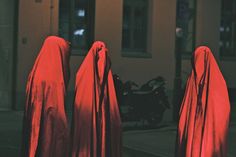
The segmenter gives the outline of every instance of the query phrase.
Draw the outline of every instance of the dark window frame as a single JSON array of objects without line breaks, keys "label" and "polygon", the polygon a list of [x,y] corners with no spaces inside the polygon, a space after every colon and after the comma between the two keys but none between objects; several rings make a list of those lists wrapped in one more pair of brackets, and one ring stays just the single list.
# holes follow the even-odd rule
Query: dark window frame
[{"label": "dark window frame", "polygon": [[[176,23],[176,27],[180,28],[183,30],[182,45],[182,58],[189,58],[191,57],[194,50],[195,50],[196,42],[196,31],[197,13],[197,0],[192,0],[193,7],[191,8],[190,8],[186,6],[188,2],[189,0],[178,0],[177,3],[177,14]],[[192,32],[189,32],[189,28],[188,31],[181,27],[183,27],[183,21],[186,20],[185,18],[189,18],[192,17],[192,29],[191,27]],[[191,34],[191,50],[187,50],[183,47],[188,46],[186,45],[188,44],[184,45],[185,41],[187,41],[189,37],[188,33],[189,34]],[[189,25],[189,19],[187,19]],[[184,6],[181,6],[181,2],[182,4]],[[178,19],[183,19],[182,21]],[[184,4],[185,2],[186,4]],[[182,9],[184,10],[181,10]]]},{"label": "dark window frame", "polygon": [[[132,1],[128,2],[124,0],[123,3],[123,9],[122,14],[123,12],[122,23],[122,35],[121,44],[122,56],[125,57],[147,58],[151,58],[151,54],[149,53],[148,52],[149,44],[148,44],[150,33],[149,35],[150,21],[150,11],[151,2],[150,0],[146,0],[144,6],[142,6],[142,2],[133,1],[137,3],[136,4],[132,4],[131,5]],[[135,46],[135,42],[134,38],[135,34],[135,29],[139,29],[137,28],[139,27],[135,26],[135,11],[136,11],[140,8],[139,7],[146,7],[144,15],[142,15],[144,20],[145,20],[144,25],[141,30],[142,31],[144,31],[144,38],[143,43],[144,41],[144,47],[140,48],[136,48]],[[130,29],[131,27],[129,34],[129,41],[130,45],[129,47],[125,47],[123,41],[124,43],[124,31],[127,31],[123,28],[125,27],[124,23],[125,17],[124,18],[125,7],[130,7],[131,12],[130,18],[129,16],[131,23],[129,27]]]},{"label": "dark window frame", "polygon": [[[86,43],[86,47],[81,49],[79,44],[74,44],[72,40],[73,36],[73,25],[75,24],[75,20],[74,15],[75,15],[75,11],[76,5],[75,7],[76,0],[66,0],[66,2],[68,6],[68,19],[69,19],[67,31],[68,31],[68,35],[67,33],[68,38],[64,38],[67,40],[72,43],[71,54],[72,55],[78,55],[82,56],[86,55],[89,49],[94,41],[95,20],[95,0],[87,0],[87,4],[86,6],[88,9],[87,13],[88,13],[87,19],[86,20],[87,30],[88,35],[86,36],[87,38]],[[60,15],[60,7],[59,8],[59,17]],[[59,32],[59,36],[61,36],[60,31]],[[60,0],[59,4],[62,1]],[[60,6],[60,4],[58,5]],[[59,19],[60,20],[60,16]],[[60,23],[60,21],[58,22]],[[60,26],[59,27],[60,29]]]},{"label": "dark window frame", "polygon": [[[225,6],[224,3],[229,4],[223,0],[221,2],[221,16],[219,32],[220,31],[219,51],[219,55],[221,60],[235,60],[236,58],[236,22],[235,18],[236,14],[236,1],[231,1],[234,3],[228,6]],[[226,43],[230,44],[229,45],[229,48],[226,47]],[[228,8],[226,8],[230,6],[230,7],[232,6],[231,10]],[[226,52],[228,53],[223,53]],[[228,37],[230,38],[227,38]]]}]

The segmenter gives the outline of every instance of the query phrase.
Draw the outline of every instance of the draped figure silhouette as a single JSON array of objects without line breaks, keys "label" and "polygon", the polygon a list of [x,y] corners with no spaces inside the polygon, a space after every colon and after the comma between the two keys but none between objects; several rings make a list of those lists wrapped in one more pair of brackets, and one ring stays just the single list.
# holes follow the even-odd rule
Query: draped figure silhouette
[{"label": "draped figure silhouette", "polygon": [[76,76],[76,92],[75,96],[74,105],[72,128],[72,137],[71,152],[72,157],[121,157],[121,123],[118,105],[115,92],[113,79],[111,69],[111,64],[105,44],[100,41],[96,41],[92,46],[79,69]]},{"label": "draped figure silhouette", "polygon": [[230,105],[226,83],[217,64],[211,51],[208,47],[204,46],[200,46],[194,51],[192,58],[192,70],[187,82],[185,93],[179,114],[180,115],[178,129],[176,152],[176,157],[226,157],[227,151],[227,138],[229,119],[230,109]]},{"label": "draped figure silhouette", "polygon": [[23,129],[22,152],[22,157],[64,157],[68,156],[68,150],[67,145],[69,144],[68,127],[67,120],[64,108],[64,101],[66,88],[69,80],[69,47],[68,42],[61,38],[54,36],[48,36],[45,40],[32,69],[29,75],[26,90],[27,99],[24,112]]}]

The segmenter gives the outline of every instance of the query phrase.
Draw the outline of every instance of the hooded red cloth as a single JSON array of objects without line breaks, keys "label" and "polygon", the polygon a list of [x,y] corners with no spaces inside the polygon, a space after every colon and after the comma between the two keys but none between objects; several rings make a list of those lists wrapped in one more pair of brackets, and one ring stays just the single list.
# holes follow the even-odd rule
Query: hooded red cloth
[{"label": "hooded red cloth", "polygon": [[89,51],[76,75],[76,92],[74,106],[72,128],[72,145],[71,149],[72,157],[121,157],[121,123],[114,85],[113,80],[111,69],[111,63],[104,43],[99,41],[94,43],[92,47]]},{"label": "hooded red cloth", "polygon": [[66,147],[68,144],[68,127],[67,120],[64,108],[64,101],[66,88],[69,78],[69,46],[67,42],[63,39],[55,36],[51,36],[46,39],[36,60],[32,70],[29,75],[28,79],[26,92],[27,96],[27,100],[25,108],[23,126],[22,156],[23,157],[63,157],[67,156],[68,149]]},{"label": "hooded red cloth", "polygon": [[202,46],[195,50],[192,60],[192,71],[188,79],[185,93],[181,107],[180,112],[180,117],[179,121],[176,154],[177,157],[226,157],[227,151],[227,138],[229,119],[230,109],[230,105],[226,83],[214,58],[211,51],[208,47]]}]

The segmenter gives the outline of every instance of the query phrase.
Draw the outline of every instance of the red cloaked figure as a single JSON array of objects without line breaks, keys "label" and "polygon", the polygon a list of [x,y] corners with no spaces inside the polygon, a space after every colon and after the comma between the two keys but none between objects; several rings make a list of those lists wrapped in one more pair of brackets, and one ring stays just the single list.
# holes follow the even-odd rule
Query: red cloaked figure
[{"label": "red cloaked figure", "polygon": [[105,44],[100,41],[96,41],[92,46],[80,67],[77,73],[76,78],[76,91],[75,96],[73,116],[72,125],[72,132],[71,157],[121,157],[121,122],[118,105],[116,97],[111,69],[111,64]]},{"label": "red cloaked figure", "polygon": [[182,103],[180,111],[180,116],[178,128],[176,155],[178,157],[227,157],[227,139],[228,129],[230,110],[230,105],[226,83],[223,77],[211,51],[208,47],[204,46],[200,46],[194,51],[192,59],[192,70],[187,82],[185,94]]},{"label": "red cloaked figure", "polygon": [[48,36],[44,42],[39,54],[29,75],[26,90],[27,97],[25,109],[24,114],[23,129],[22,152],[22,157],[64,157],[68,156],[68,151],[67,147],[69,138],[68,133],[68,125],[64,107],[64,101],[66,89],[69,79],[69,46],[67,42],[63,39],[55,36]]}]

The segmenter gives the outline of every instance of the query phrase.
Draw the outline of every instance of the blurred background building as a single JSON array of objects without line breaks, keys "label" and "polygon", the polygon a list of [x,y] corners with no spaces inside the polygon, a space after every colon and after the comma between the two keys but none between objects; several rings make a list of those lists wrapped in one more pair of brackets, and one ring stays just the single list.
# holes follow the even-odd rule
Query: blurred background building
[{"label": "blurred background building", "polygon": [[[182,82],[181,88],[185,87],[184,86],[191,67],[190,61],[191,55],[195,48],[200,45],[206,45],[211,48],[216,58],[228,85],[232,100],[236,95],[236,75],[235,71],[236,65],[236,0],[123,0],[0,0],[0,7],[0,110],[22,110],[25,103],[25,88],[28,75],[45,38],[49,35],[58,35],[68,40],[72,43],[72,51],[70,63],[71,67],[71,77],[68,90],[71,97],[74,88],[75,74],[82,61],[93,41],[98,40],[104,41],[107,45],[111,57],[113,73],[118,74],[123,81],[132,80],[139,84],[142,84],[151,79],[158,76],[163,76],[167,82],[167,92],[171,101],[174,91],[178,93],[180,89],[174,90],[175,87]],[[173,107],[169,114],[171,119]],[[178,42],[178,35],[181,39],[181,43]],[[173,105],[176,105],[174,100]]]}]

